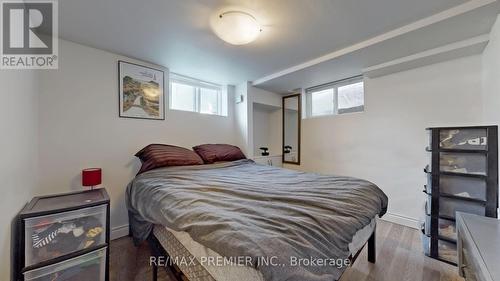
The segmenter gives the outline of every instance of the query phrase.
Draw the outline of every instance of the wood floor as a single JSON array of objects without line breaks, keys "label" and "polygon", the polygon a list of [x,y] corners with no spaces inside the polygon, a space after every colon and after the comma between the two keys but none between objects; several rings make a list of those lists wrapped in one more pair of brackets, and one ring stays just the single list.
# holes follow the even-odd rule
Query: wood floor
[{"label": "wood floor", "polygon": [[[417,230],[383,221],[379,221],[377,228],[377,264],[371,264],[367,262],[366,249],[364,249],[353,266],[346,270],[340,281],[464,281],[457,274],[457,268],[427,257],[423,253],[419,234]],[[146,243],[138,247],[134,247],[130,238],[126,237],[111,242],[110,263],[110,281],[150,281],[152,275],[149,265],[149,249]],[[166,281],[175,281],[171,273],[159,270],[159,280]]]}]

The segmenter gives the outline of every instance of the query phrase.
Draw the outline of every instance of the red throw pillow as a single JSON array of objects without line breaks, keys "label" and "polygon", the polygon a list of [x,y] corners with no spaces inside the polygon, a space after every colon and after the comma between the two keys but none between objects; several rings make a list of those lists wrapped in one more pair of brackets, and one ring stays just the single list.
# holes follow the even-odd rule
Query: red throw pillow
[{"label": "red throw pillow", "polygon": [[176,146],[171,145],[157,144],[150,144],[139,151],[134,155],[142,161],[142,166],[138,174],[157,168],[168,166],[176,166],[195,165],[199,165],[204,164],[202,159],[194,152],[188,149]]},{"label": "red throw pillow", "polygon": [[203,160],[205,164],[210,164],[215,162],[224,161],[234,161],[247,158],[245,156],[239,147],[231,145],[225,144],[204,144],[193,147],[193,149]]}]

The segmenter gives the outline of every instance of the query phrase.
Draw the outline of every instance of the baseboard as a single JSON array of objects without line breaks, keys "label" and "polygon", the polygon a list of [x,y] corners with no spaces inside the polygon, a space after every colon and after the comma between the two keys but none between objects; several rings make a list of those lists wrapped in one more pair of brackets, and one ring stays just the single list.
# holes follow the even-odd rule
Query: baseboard
[{"label": "baseboard", "polygon": [[416,219],[400,215],[389,213],[387,213],[380,219],[390,222],[398,224],[412,228],[417,229],[419,229],[419,221]]},{"label": "baseboard", "polygon": [[121,226],[111,228],[110,239],[113,240],[123,237],[128,236],[129,232],[129,224]]}]

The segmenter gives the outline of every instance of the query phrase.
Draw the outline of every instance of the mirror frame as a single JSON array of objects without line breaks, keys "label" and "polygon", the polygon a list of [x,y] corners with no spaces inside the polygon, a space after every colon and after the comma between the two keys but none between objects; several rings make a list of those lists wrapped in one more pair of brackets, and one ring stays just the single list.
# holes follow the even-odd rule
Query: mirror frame
[{"label": "mirror frame", "polygon": [[[302,109],[302,95],[299,93],[295,94],[294,94],[282,97],[282,163],[287,164],[289,164],[300,165],[301,161],[301,131]],[[298,135],[297,144],[298,148],[297,149],[297,161],[286,161],[285,158],[284,148],[285,140],[285,100],[288,98],[294,98],[297,97],[298,99]]]}]

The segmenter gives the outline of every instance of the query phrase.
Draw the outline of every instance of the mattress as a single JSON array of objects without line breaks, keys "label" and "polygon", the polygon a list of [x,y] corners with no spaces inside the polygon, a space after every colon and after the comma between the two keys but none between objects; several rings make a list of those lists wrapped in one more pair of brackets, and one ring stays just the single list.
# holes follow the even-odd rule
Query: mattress
[{"label": "mattress", "polygon": [[[187,232],[178,232],[161,225],[156,225],[153,231],[154,235],[173,260],[176,260],[176,264],[186,277],[191,281],[232,281],[236,280],[255,281],[264,281],[263,277],[260,271],[252,267],[247,266],[227,265],[219,266],[207,261],[209,258],[218,259],[222,259],[221,255],[209,248],[208,248],[193,240]],[[375,229],[376,225],[376,218],[373,218],[370,223],[360,230],[356,232],[351,243],[349,243],[349,251],[353,257],[365,244]]]}]

